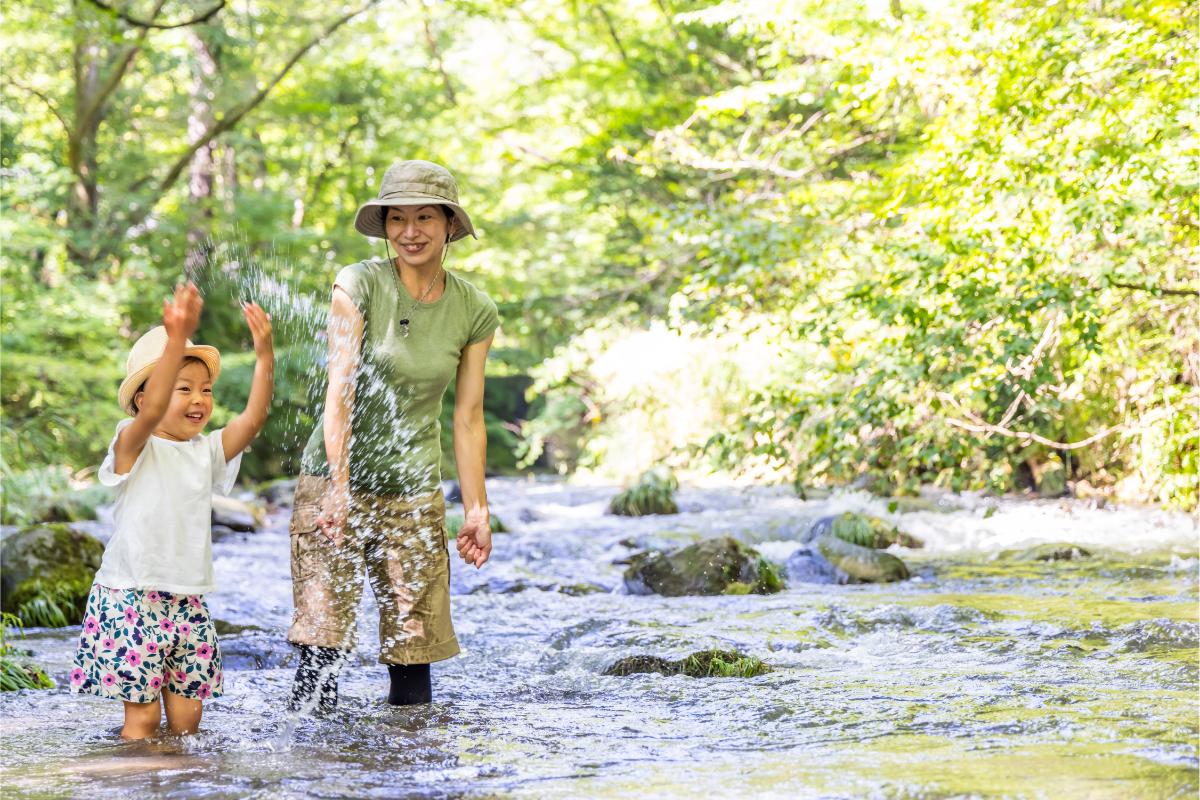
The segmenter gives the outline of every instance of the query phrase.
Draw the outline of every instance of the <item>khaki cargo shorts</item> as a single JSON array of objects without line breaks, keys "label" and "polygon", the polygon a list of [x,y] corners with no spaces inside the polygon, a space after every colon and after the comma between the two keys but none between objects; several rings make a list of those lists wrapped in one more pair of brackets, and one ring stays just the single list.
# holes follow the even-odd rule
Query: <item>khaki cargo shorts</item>
[{"label": "khaki cargo shorts", "polygon": [[449,658],[460,652],[450,614],[449,585],[449,559],[445,528],[445,501],[441,490],[411,499],[353,493],[344,541],[335,547],[316,527],[329,479],[302,474],[297,487],[290,526],[291,566],[295,612],[287,637],[291,643],[353,650],[364,572],[370,582],[379,610],[380,663],[392,664],[429,663]]}]

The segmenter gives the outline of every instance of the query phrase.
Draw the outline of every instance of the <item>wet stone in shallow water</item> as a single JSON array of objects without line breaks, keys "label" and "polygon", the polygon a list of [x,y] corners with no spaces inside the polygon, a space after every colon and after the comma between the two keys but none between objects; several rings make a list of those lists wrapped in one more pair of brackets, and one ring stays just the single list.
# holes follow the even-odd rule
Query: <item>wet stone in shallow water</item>
[{"label": "wet stone in shallow water", "polygon": [[665,596],[708,596],[732,593],[771,593],[783,587],[775,573],[767,576],[762,557],[753,549],[728,536],[724,536],[690,545],[668,553],[654,552],[633,555],[624,574],[625,585],[632,594],[657,594]]},{"label": "wet stone in shallow water", "polygon": [[607,676],[626,676],[637,674],[685,675],[691,677],[754,677],[771,671],[770,667],[757,658],[734,651],[720,650],[706,650],[694,653],[676,661],[671,661],[657,656],[639,655],[623,658],[608,667],[603,674]]}]

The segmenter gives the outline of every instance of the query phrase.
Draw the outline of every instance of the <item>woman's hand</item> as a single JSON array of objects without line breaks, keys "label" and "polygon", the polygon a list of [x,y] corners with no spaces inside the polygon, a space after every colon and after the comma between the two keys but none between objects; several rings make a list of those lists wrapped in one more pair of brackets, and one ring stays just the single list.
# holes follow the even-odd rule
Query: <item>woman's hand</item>
[{"label": "woman's hand", "polygon": [[473,564],[477,569],[489,560],[492,547],[489,511],[480,511],[476,510],[467,513],[464,523],[457,535],[456,544],[459,554],[466,563]]},{"label": "woman's hand", "polygon": [[335,546],[340,546],[344,540],[345,530],[350,502],[350,493],[348,488],[331,485],[324,495],[322,501],[322,509],[317,521],[318,530]]}]

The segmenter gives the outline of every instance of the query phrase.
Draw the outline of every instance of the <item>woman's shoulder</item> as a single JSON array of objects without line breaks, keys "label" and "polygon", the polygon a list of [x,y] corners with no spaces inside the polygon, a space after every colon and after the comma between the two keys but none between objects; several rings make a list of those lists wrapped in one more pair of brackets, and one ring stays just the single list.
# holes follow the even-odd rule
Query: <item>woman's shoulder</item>
[{"label": "woman's shoulder", "polygon": [[473,283],[454,271],[446,270],[448,282],[457,287],[457,291],[465,297],[470,305],[487,304],[492,304],[493,302],[487,294]]},{"label": "woman's shoulder", "polygon": [[361,279],[374,277],[382,271],[384,263],[381,259],[370,258],[344,265],[339,269],[336,280],[340,280],[344,277],[355,277]]}]

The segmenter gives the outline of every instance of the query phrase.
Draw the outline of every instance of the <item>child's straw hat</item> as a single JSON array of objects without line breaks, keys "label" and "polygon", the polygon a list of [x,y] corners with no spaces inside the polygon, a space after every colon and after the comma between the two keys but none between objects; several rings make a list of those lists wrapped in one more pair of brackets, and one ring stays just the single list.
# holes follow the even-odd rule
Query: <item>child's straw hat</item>
[{"label": "child's straw hat", "polygon": [[[118,400],[122,409],[131,416],[136,414],[133,404],[133,399],[138,390],[147,379],[164,352],[168,339],[166,328],[160,325],[151,329],[136,341],[127,357],[126,376],[118,389]],[[184,357],[194,357],[200,359],[206,366],[213,381],[218,377],[220,370],[220,355],[218,350],[210,346],[196,345],[190,339],[185,342]]]}]

